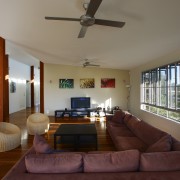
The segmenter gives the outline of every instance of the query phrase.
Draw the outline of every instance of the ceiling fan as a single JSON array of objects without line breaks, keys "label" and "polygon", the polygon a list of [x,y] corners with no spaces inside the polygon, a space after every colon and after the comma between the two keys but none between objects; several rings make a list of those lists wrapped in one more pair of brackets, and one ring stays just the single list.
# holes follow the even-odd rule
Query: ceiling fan
[{"label": "ceiling fan", "polygon": [[[121,28],[125,25],[125,22],[118,21],[114,21],[101,19],[95,19],[95,17],[94,16],[100,5],[102,1],[103,0],[90,0],[90,2],[87,7],[86,14],[81,16],[80,18],[75,18],[57,17],[52,17],[46,16],[45,19],[48,20],[57,20],[74,21],[79,21],[82,26],[78,36],[78,38],[83,38],[85,35],[88,27],[94,25],[94,24],[108,26],[114,27]],[[88,4],[86,3],[85,2],[84,7]]]},{"label": "ceiling fan", "polygon": [[89,67],[90,65],[90,67],[94,66],[95,67],[99,67],[101,65],[95,64],[94,64],[88,61],[90,60],[86,59],[85,60],[84,64],[83,62],[83,67]]}]

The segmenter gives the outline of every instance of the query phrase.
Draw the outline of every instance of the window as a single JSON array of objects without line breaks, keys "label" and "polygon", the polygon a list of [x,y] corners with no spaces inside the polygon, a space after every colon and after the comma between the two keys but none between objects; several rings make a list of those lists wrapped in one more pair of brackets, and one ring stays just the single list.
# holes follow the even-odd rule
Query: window
[{"label": "window", "polygon": [[176,62],[165,66],[160,67],[150,70],[143,72],[142,73],[141,95],[141,108],[148,111],[168,118],[173,119],[180,122],[180,62]]}]

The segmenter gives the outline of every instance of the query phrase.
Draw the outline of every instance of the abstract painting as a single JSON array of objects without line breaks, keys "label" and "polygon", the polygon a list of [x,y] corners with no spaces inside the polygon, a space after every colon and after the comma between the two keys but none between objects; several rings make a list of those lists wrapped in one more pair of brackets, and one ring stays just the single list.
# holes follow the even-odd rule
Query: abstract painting
[{"label": "abstract painting", "polygon": [[16,82],[11,81],[10,84],[10,93],[15,93],[16,91]]},{"label": "abstract painting", "polygon": [[70,88],[74,88],[74,79],[59,79],[59,88],[65,88],[63,89]]},{"label": "abstract painting", "polygon": [[84,79],[80,79],[80,88],[94,88],[95,86],[95,82],[94,78],[86,78]]},{"label": "abstract painting", "polygon": [[101,78],[101,88],[115,88],[115,79],[113,78]]}]

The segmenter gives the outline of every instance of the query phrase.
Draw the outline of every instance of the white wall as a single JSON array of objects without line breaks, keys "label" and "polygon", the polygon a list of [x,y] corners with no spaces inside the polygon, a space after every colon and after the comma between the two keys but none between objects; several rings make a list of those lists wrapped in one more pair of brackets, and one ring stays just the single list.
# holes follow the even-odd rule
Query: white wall
[{"label": "white wall", "polygon": [[9,59],[9,73],[10,81],[12,81],[16,83],[16,92],[12,93],[10,93],[10,87],[9,90],[9,111],[10,115],[12,113],[26,108],[26,80],[30,80],[30,70],[29,66],[26,65],[18,62],[10,58]]},{"label": "white wall", "polygon": [[[70,97],[78,97],[82,96],[91,97],[91,108],[95,108],[99,105],[106,108],[108,106],[112,107],[116,105],[123,109],[127,109],[128,88],[126,88],[126,84],[129,84],[129,72],[125,71],[109,69],[95,68],[87,68],[71,66],[60,65],[48,64],[44,64],[44,96],[45,112],[50,115],[54,115],[54,111],[60,109],[70,108]],[[83,89],[80,88],[80,78],[95,78],[95,88]],[[115,88],[100,88],[100,82],[101,78],[115,78]],[[59,89],[59,79],[74,79],[74,88],[70,89]],[[109,103],[111,100],[111,104]]]},{"label": "white wall", "polygon": [[38,68],[34,67],[34,103],[35,105],[39,105],[40,103],[40,82],[39,84],[40,80],[40,72]]},{"label": "white wall", "polygon": [[26,82],[26,107],[31,107],[31,84],[28,82]]},{"label": "white wall", "polygon": [[143,119],[143,120],[156,127],[171,134],[179,140],[180,140],[180,123],[178,123],[169,119],[162,117],[160,117],[154,114],[144,111],[140,109],[140,92],[141,76],[141,72],[155,67],[159,67],[159,66],[168,64],[172,62],[176,62],[176,61],[180,60],[180,51],[176,51],[178,52],[175,52],[155,60],[150,63],[147,64],[139,67],[130,71],[130,80],[131,88],[130,95],[131,93],[130,100],[130,109],[131,113]]}]

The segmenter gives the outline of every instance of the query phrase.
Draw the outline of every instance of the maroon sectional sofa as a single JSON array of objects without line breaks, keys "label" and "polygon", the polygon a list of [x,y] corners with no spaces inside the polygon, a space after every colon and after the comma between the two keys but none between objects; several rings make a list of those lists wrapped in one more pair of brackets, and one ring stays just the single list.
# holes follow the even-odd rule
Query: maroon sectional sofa
[{"label": "maroon sectional sofa", "polygon": [[128,113],[123,111],[119,111],[113,116],[108,116],[106,122],[108,131],[112,138],[117,149],[117,151],[109,152],[101,152],[95,151],[86,153],[84,152],[54,152],[50,147],[42,136],[35,135],[32,148],[30,148],[6,175],[2,180],[20,180],[18,179],[29,180],[35,179],[42,180],[47,180],[51,179],[56,180],[90,180],[94,179],[99,180],[178,180],[180,176],[180,143],[168,134],[151,126]]}]

